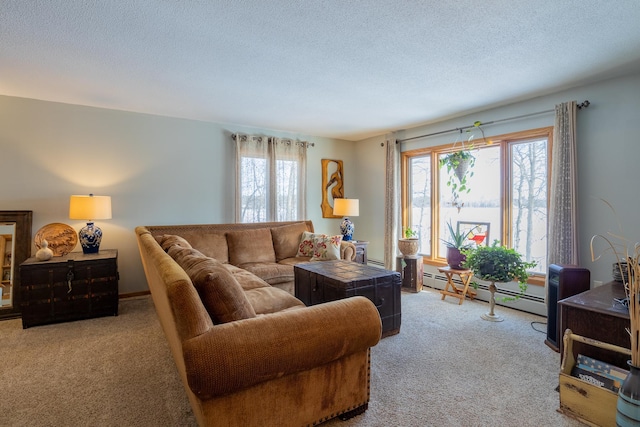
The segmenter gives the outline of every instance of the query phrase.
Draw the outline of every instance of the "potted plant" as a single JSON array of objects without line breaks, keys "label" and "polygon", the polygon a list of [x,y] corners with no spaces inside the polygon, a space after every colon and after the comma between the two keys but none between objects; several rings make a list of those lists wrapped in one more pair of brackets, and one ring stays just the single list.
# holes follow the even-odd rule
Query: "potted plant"
[{"label": "potted plant", "polygon": [[447,224],[450,239],[448,240],[441,239],[447,248],[446,260],[450,268],[455,269],[463,269],[462,264],[465,259],[465,255],[461,251],[465,249],[469,249],[473,247],[473,242],[469,242],[468,239],[477,227],[475,227],[465,232],[454,229],[450,221]]},{"label": "potted plant", "polygon": [[[461,149],[450,153],[441,158],[439,163],[441,167],[447,167],[448,178],[447,186],[451,188],[453,198],[452,205],[456,207],[459,211],[465,204],[460,201],[460,193],[470,193],[470,188],[467,179],[473,176],[472,168],[475,166],[475,157],[471,154],[472,144],[466,149],[463,142]],[[481,131],[484,141],[484,132],[479,121],[475,121],[473,126]],[[471,141],[474,135],[470,135],[467,141]],[[467,129],[467,132],[471,132],[472,129]]]},{"label": "potted plant", "polygon": [[418,233],[410,228],[408,227],[404,229],[403,234],[404,238],[398,240],[398,245],[399,249],[403,256],[408,257],[415,257],[419,249]]},{"label": "potted plant", "polygon": [[505,301],[516,300],[527,290],[528,269],[535,267],[537,263],[523,260],[521,254],[514,249],[499,245],[497,240],[490,246],[479,246],[475,248],[461,250],[466,257],[463,266],[473,271],[474,275],[479,279],[491,282],[489,288],[491,294],[490,303],[490,312],[482,316],[483,319],[493,321],[501,321],[504,319],[494,314],[495,300],[495,293],[497,289],[495,283],[506,283],[514,280],[518,282],[520,290],[520,295],[512,298],[504,298]]},{"label": "potted plant", "polygon": [[468,149],[464,149],[447,154],[440,160],[440,167],[447,167],[448,179],[446,184],[451,190],[453,198],[452,204],[460,211],[464,203],[460,202],[460,194],[470,192],[467,178],[474,176],[471,170],[475,164],[475,158]]}]

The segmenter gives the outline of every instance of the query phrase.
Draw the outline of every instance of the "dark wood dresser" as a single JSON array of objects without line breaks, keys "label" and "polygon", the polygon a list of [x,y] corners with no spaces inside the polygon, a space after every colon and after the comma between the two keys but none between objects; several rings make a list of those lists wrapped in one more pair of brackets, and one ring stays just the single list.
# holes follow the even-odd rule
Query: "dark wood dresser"
[{"label": "dark wood dresser", "polygon": [[401,278],[399,273],[379,268],[341,260],[328,261],[303,263],[294,266],[295,278],[295,295],[308,306],[359,295],[366,297],[375,304],[378,309],[382,323],[382,337],[399,333],[401,322]]},{"label": "dark wood dresser", "polygon": [[73,252],[61,257],[55,257],[48,261],[39,261],[34,257],[28,259],[20,265],[20,287],[22,299],[22,320],[23,328],[39,325],[118,314],[118,285],[117,250],[102,250],[95,254],[84,254],[80,252]]},{"label": "dark wood dresser", "polygon": [[[601,286],[558,301],[560,313],[560,351],[562,356],[564,346],[562,338],[566,329],[570,329],[576,334],[629,349],[631,348],[630,337],[626,330],[630,325],[630,320],[627,308],[614,300],[626,298],[622,282],[610,282]],[[581,353],[607,363],[612,363],[627,370],[626,362],[630,357],[623,354],[579,343],[574,341],[573,348],[575,353]]]}]

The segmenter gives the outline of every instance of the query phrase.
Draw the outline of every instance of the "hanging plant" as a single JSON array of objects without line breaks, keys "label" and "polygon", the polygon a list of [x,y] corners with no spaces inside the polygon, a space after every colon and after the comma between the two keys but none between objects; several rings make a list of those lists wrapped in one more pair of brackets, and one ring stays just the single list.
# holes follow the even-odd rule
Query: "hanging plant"
[{"label": "hanging plant", "polygon": [[[468,178],[471,178],[474,174],[472,170],[475,165],[475,157],[471,154],[472,144],[466,148],[462,142],[462,149],[449,153],[440,159],[440,167],[446,166],[448,175],[447,185],[451,190],[453,199],[452,204],[459,211],[464,205],[460,198],[461,193],[468,194],[471,190],[468,184]],[[473,123],[473,128],[477,128],[481,131],[484,140],[484,133],[479,120]],[[469,135],[468,142],[472,139],[474,135]],[[471,129],[467,129],[467,132],[471,132]]]},{"label": "hanging plant", "polygon": [[440,161],[440,167],[446,166],[449,179],[446,184],[451,190],[453,199],[452,203],[459,211],[465,205],[460,200],[460,194],[464,193],[468,194],[471,190],[468,184],[468,178],[472,177],[473,173],[472,169],[475,164],[475,158],[468,149],[465,149],[445,155]]}]

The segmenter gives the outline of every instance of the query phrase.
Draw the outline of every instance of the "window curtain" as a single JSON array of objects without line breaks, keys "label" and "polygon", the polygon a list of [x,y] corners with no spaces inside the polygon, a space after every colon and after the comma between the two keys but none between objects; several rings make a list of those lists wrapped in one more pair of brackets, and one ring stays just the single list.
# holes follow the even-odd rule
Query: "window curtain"
[{"label": "window curtain", "polygon": [[400,235],[399,231],[401,226],[400,217],[400,145],[394,135],[390,135],[386,137],[386,160],[385,164],[386,168],[385,185],[385,215],[384,238],[384,264],[386,269],[391,270],[395,270],[395,266],[396,258],[398,253],[397,242]]},{"label": "window curtain", "polygon": [[306,219],[306,160],[307,142],[271,137],[235,134],[233,138],[236,144],[236,181],[235,204],[235,222],[293,221]]},{"label": "window curtain", "polygon": [[578,241],[577,193],[576,115],[577,107],[576,101],[572,101],[556,105],[552,152],[549,216],[548,229],[548,264],[579,264]]}]

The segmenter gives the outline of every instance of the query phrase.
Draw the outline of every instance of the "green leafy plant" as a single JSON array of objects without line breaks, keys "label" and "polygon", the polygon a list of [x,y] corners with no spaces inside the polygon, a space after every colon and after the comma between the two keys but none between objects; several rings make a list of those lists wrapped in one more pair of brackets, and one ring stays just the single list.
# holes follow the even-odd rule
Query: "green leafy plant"
[{"label": "green leafy plant", "polygon": [[452,225],[450,221],[447,224],[448,231],[450,236],[450,240],[441,239],[447,247],[459,249],[459,250],[471,248],[474,244],[471,242],[467,242],[469,236],[479,227],[477,226],[467,231],[457,231]]},{"label": "green leafy plant", "polygon": [[418,236],[418,232],[413,230],[409,227],[407,227],[406,229],[405,227],[403,234],[405,239],[417,238]]},{"label": "green leafy plant", "polygon": [[479,246],[475,248],[465,249],[461,251],[466,257],[463,266],[473,271],[474,275],[481,280],[504,283],[514,281],[518,282],[520,290],[520,294],[515,297],[505,297],[502,301],[511,301],[516,300],[527,291],[528,270],[534,267],[538,264],[534,261],[530,262],[523,260],[521,254],[514,249],[499,245],[496,239],[491,246]]},{"label": "green leafy plant", "polygon": [[[448,180],[446,184],[451,190],[453,199],[451,204],[459,210],[465,205],[460,199],[460,195],[464,193],[468,194],[471,190],[469,186],[468,179],[474,175],[473,168],[475,165],[475,158],[471,152],[473,145],[469,145],[465,149],[464,142],[461,149],[447,154],[440,159],[439,163],[440,167],[447,167]],[[479,121],[475,121],[472,127],[465,132],[472,132],[473,128],[478,128],[482,134],[482,139],[486,142],[484,131],[481,127],[482,123]],[[468,141],[472,141],[473,133],[468,137]],[[456,144],[454,143],[454,149]]]}]

